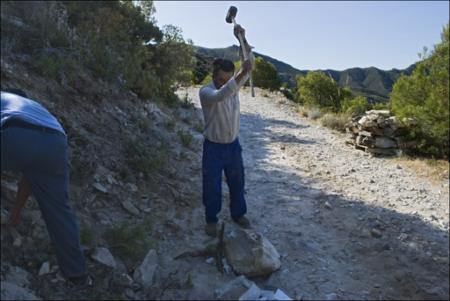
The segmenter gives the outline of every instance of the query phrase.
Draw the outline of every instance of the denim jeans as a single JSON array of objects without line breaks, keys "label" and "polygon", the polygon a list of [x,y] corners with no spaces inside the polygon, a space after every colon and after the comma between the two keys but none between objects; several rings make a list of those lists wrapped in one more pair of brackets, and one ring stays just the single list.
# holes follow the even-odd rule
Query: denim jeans
[{"label": "denim jeans", "polygon": [[230,209],[231,217],[235,219],[240,217],[247,213],[246,202],[244,196],[244,169],[242,155],[242,149],[238,139],[229,144],[223,144],[215,143],[205,139],[203,147],[202,169],[203,173],[203,203],[205,207],[205,215],[207,223],[218,223],[217,214],[220,212],[222,203],[221,187],[222,181],[222,171],[225,172],[226,179],[230,192]]},{"label": "denim jeans", "polygon": [[62,134],[41,131],[34,129],[30,129],[11,126],[1,130],[1,170],[21,171],[31,186],[32,193],[37,200],[51,240],[53,244],[61,273],[66,278],[86,275],[85,258],[81,248],[78,223],[74,214],[69,205],[68,190],[69,179],[68,170],[67,138]]}]

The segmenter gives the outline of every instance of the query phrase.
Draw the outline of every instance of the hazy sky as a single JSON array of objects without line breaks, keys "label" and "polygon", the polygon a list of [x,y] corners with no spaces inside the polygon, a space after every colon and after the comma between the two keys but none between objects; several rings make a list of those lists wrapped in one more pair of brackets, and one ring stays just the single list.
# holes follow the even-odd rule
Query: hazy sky
[{"label": "hazy sky", "polygon": [[394,68],[402,69],[419,60],[417,54],[425,46],[431,49],[439,41],[442,28],[449,20],[449,1],[335,1],[324,1],[318,2],[304,1],[160,1],[155,1],[156,12],[155,17],[159,26],[173,24],[182,28],[185,39],[192,39],[195,45],[211,48],[227,47],[238,42],[232,34],[232,26],[224,21],[229,5],[235,5],[238,9],[236,21],[246,29],[248,42],[254,46],[254,50],[285,62],[299,69],[329,69],[342,70],[353,67],[375,67],[386,70]]}]

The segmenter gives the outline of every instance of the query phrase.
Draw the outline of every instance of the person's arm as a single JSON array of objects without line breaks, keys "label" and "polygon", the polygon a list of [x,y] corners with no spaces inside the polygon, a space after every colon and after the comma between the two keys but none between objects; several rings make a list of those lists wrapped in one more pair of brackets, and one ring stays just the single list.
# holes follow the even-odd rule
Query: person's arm
[{"label": "person's arm", "polygon": [[207,86],[202,87],[199,93],[201,101],[207,103],[221,102],[227,99],[232,95],[236,93],[243,84],[248,75],[252,68],[252,63],[248,60],[242,63],[240,68],[236,75],[230,78],[230,80],[219,89],[215,89],[211,87]]},{"label": "person's arm", "polygon": [[241,62],[241,67],[237,74],[235,75],[235,79],[237,83],[238,87],[238,89],[242,87],[247,80],[249,78],[250,72],[253,68],[253,65],[250,59]]},{"label": "person's arm", "polygon": [[211,87],[207,86],[202,87],[199,92],[200,98],[203,102],[207,103],[211,103],[220,102],[225,100],[238,91],[238,86],[236,82],[235,77],[231,77],[231,79],[219,89],[215,89]]},{"label": "person's arm", "polygon": [[24,176],[22,176],[22,178],[18,185],[18,188],[16,202],[10,216],[9,223],[10,226],[17,226],[20,220],[20,216],[22,208],[24,207],[27,200],[31,194],[31,187],[30,185]]},{"label": "person's arm", "polygon": [[[250,61],[251,65],[250,71],[255,68],[255,58],[251,50],[252,48],[247,41],[245,35],[245,29],[243,28],[238,24],[234,27],[234,34],[240,43],[239,37],[239,33],[241,35],[243,40],[243,44],[239,49],[239,54],[241,62],[241,65],[243,65],[245,59],[243,53],[243,48],[245,52],[246,52],[248,60]],[[237,80],[240,89],[250,77],[250,72],[248,72],[242,77],[242,80],[238,81]]]}]

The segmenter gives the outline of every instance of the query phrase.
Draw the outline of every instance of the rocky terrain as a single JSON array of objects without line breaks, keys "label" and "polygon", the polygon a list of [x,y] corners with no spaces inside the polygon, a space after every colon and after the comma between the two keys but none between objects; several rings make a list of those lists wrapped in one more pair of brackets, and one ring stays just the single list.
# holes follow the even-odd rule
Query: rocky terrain
[{"label": "rocky terrain", "polygon": [[[11,207],[18,174],[2,173],[1,279],[2,283],[2,299],[13,296],[25,299],[202,299],[226,298],[229,281],[239,281],[245,288],[276,292],[280,290],[294,299],[449,299],[449,235],[448,173],[437,184],[388,158],[374,157],[345,143],[345,136],[322,127],[300,116],[294,107],[280,94],[256,90],[257,98],[252,98],[246,88],[241,94],[241,141],[246,169],[246,195],[251,226],[274,246],[280,258],[281,267],[271,274],[235,280],[237,276],[226,264],[218,271],[217,258],[207,247],[217,244],[217,239],[209,239],[203,232],[204,220],[201,199],[201,167],[202,121],[197,87],[179,89],[181,104],[171,107],[140,99],[131,93],[95,80],[88,74],[81,74],[73,87],[48,81],[34,74],[24,65],[1,61],[2,86],[18,86],[43,103],[60,119],[68,134],[70,144],[71,176],[70,199],[80,221],[82,239],[94,283],[93,287],[78,289],[65,282],[60,275],[45,227],[35,200],[29,201],[23,212],[21,224],[13,229],[3,224]],[[224,182],[223,209],[219,217],[225,224],[225,237],[237,230],[229,217],[227,188]]]}]

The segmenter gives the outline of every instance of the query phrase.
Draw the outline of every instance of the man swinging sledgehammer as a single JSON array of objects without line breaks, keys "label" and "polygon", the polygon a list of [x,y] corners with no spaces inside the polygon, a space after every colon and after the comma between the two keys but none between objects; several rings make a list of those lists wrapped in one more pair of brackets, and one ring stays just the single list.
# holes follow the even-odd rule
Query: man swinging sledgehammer
[{"label": "man swinging sledgehammer", "polygon": [[205,230],[206,234],[213,237],[217,235],[217,215],[221,209],[221,189],[222,171],[224,171],[230,192],[230,210],[233,221],[244,228],[250,228],[250,221],[244,216],[247,212],[246,201],[244,195],[244,169],[242,155],[242,149],[238,138],[240,122],[240,113],[239,90],[249,78],[250,73],[253,68],[254,58],[251,52],[251,48],[245,38],[245,31],[238,23],[234,27],[234,35],[239,39],[241,35],[243,41],[242,50],[246,52],[247,60],[241,55],[241,66],[238,72],[234,74],[235,68],[233,62],[225,59],[216,59],[213,64],[213,80],[199,90],[199,94],[205,122],[202,165],[203,179],[203,203],[205,207],[205,215],[206,223]]}]

